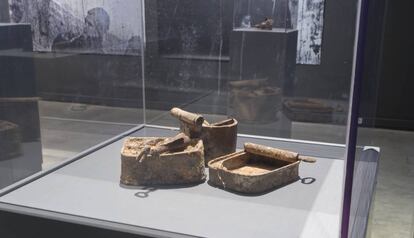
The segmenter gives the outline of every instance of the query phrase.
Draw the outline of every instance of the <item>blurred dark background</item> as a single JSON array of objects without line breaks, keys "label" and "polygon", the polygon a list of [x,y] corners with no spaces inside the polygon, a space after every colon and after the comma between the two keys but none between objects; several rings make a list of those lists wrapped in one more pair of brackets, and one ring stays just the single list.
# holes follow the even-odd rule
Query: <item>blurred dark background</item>
[{"label": "blurred dark background", "polygon": [[[227,83],[232,80],[231,63],[231,33],[233,25],[233,1],[205,0],[188,1],[146,0],[146,38],[145,61],[146,105],[148,109],[157,109],[166,110],[176,105],[188,104],[205,94],[220,92],[215,101],[198,106],[206,113],[226,114]],[[409,71],[414,62],[411,58],[414,53],[411,44],[413,37],[409,32],[410,24],[410,12],[414,4],[409,1],[397,1],[381,0],[371,2],[366,52],[365,73],[361,112],[361,122],[363,126],[414,130],[414,112],[410,110],[413,104],[410,95],[414,88]],[[142,106],[142,64],[140,56],[92,55],[76,55],[53,53],[40,53],[33,56],[34,77],[37,84],[37,96],[46,100],[65,101],[127,107]],[[350,78],[352,70],[356,1],[325,0],[325,7],[321,65],[295,65],[294,76],[287,79],[283,85],[285,96],[349,101]],[[14,78],[18,75],[25,74],[24,70],[18,74],[3,62],[0,69],[3,74],[9,72]],[[7,13],[1,6],[0,20],[7,21]],[[27,77],[20,77],[15,83],[20,83],[28,81]],[[25,61],[24,56],[17,60]],[[8,1],[1,0],[1,5]]]}]

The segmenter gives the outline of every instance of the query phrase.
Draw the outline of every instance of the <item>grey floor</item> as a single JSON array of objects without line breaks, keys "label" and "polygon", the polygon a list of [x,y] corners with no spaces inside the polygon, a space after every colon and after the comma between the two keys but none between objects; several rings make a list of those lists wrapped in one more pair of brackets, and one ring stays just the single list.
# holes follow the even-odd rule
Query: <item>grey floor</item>
[{"label": "grey floor", "polygon": [[[381,148],[381,159],[379,169],[378,182],[374,199],[367,237],[388,237],[414,238],[414,132],[362,128],[359,133],[359,144],[364,145],[374,145]],[[41,101],[40,106],[42,140],[43,152],[43,169],[46,169],[88,148],[142,123],[144,116],[141,110],[99,106]],[[292,123],[290,134],[292,138],[298,139],[340,143],[344,143],[345,133],[345,126],[315,124],[309,123]],[[176,126],[176,122],[165,111],[146,110],[147,123],[172,126]],[[219,119],[215,116],[207,116],[208,119]],[[257,130],[253,124],[251,130]],[[249,132],[249,128],[243,129]]]}]

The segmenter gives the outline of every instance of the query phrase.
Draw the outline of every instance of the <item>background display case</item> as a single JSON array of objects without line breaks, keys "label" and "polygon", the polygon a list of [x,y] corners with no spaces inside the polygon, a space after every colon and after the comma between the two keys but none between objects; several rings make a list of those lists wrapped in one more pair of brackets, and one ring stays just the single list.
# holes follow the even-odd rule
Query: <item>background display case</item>
[{"label": "background display case", "polygon": [[[69,1],[64,0],[34,1],[0,0],[9,10],[5,25],[0,25],[0,60],[7,61],[15,57],[32,63],[20,67],[30,71],[25,76],[0,68],[1,92],[16,87],[17,91],[32,90],[39,101],[39,120],[30,124],[41,131],[43,165],[23,180],[6,182],[0,189],[0,221],[6,228],[0,234],[11,235],[37,234],[43,236],[73,236],[81,235],[133,237],[276,237],[363,237],[367,228],[368,215],[375,183],[379,152],[377,147],[356,144],[359,98],[364,44],[365,2],[350,1],[326,5],[324,0],[235,0],[171,1],[167,0],[89,1],[85,0]],[[119,184],[121,168],[120,151],[126,136],[174,136],[180,124],[168,112],[175,106],[201,114],[209,121],[219,121],[232,116],[238,120],[237,150],[243,149],[245,141],[289,150],[317,158],[316,164],[301,164],[299,170],[300,178],[292,183],[262,194],[251,196],[225,191],[206,182],[189,186],[156,186],[126,187]],[[18,36],[3,40],[3,35],[10,35],[13,30],[4,27],[31,27],[31,34],[20,38],[32,44],[32,50],[20,46],[2,47],[13,42]],[[20,111],[16,107],[5,110],[4,115],[11,115]],[[273,20],[271,27],[260,25],[266,18]],[[16,168],[0,167],[12,173]],[[0,102],[11,95],[0,95]],[[335,14],[344,13],[342,17],[339,21]],[[28,230],[20,229],[22,223]]]},{"label": "background display case", "polygon": [[[269,30],[278,29],[282,31],[292,28],[291,10],[295,11],[298,9],[292,9],[290,5],[289,1],[283,0],[275,0],[277,1],[269,0],[254,1],[246,0],[242,0],[234,2],[234,20],[233,25],[235,29],[244,28],[250,29],[251,28],[257,28],[261,29],[263,26]],[[269,29],[266,25],[258,26],[258,25],[267,19],[272,20],[272,24]]]},{"label": "background display case", "polygon": [[[39,99],[35,87],[34,68],[34,61],[30,58],[24,57],[24,55],[32,52],[32,40],[29,24],[12,24],[0,23],[0,47],[1,51],[0,60],[0,137],[0,187],[2,188],[10,184],[18,181],[34,173],[41,171],[42,158],[41,147],[39,114],[38,103]],[[10,56],[11,53],[15,53],[14,55]]]},{"label": "background display case", "polygon": [[266,123],[277,122],[279,118],[286,120],[281,114],[282,106],[282,97],[291,90],[288,85],[293,83],[295,75],[297,42],[298,32],[292,22],[296,20],[291,16],[291,10],[296,13],[297,9],[289,7],[289,1],[235,1],[234,8],[233,28],[230,38],[230,75],[228,84],[229,112],[243,122],[262,122]]}]

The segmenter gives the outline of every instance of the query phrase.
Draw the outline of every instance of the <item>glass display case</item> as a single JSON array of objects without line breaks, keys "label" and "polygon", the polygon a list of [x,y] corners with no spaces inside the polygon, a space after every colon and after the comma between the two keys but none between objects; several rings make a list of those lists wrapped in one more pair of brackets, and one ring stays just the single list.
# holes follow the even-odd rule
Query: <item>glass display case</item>
[{"label": "glass display case", "polygon": [[[233,25],[235,29],[242,29],[249,30],[253,29],[272,30],[277,30],[282,31],[293,28],[291,16],[292,15],[290,5],[289,7],[290,1],[284,0],[262,0],[258,1],[244,0],[240,0],[234,2],[234,20]],[[292,9],[294,11],[298,9]]]},{"label": "glass display case", "polygon": [[[325,5],[325,1],[283,0],[196,0],[130,0],[116,1],[58,0],[38,1],[0,0],[9,10],[1,12],[0,37],[0,126],[1,176],[10,174],[0,182],[0,220],[6,224],[5,235],[26,233],[13,224],[20,221],[43,236],[58,236],[62,232],[49,227],[65,227],[71,235],[87,234],[164,237],[364,237],[374,187],[379,151],[376,147],[358,147],[354,144],[358,116],[361,52],[353,49],[363,49],[364,4],[356,0]],[[339,21],[334,14],[347,12]],[[355,196],[362,191],[369,191],[363,196]],[[16,176],[18,170],[25,170],[24,174]],[[355,164],[355,150],[360,159]],[[325,22],[336,27],[324,27]]]}]

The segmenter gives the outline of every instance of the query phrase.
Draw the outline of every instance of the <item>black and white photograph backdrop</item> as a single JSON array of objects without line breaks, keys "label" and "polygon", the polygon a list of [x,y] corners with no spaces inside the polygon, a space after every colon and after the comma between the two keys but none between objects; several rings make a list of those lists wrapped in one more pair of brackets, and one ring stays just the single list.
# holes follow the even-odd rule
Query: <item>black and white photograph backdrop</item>
[{"label": "black and white photograph backdrop", "polygon": [[296,60],[298,64],[302,64],[317,65],[321,63],[322,39],[324,19],[324,8],[325,0],[290,0],[289,7],[291,14],[292,27],[298,29],[297,59]]},{"label": "black and white photograph backdrop", "polygon": [[267,18],[272,18],[273,22],[273,28],[298,29],[297,55],[296,60],[298,64],[320,65],[321,60],[322,40],[324,13],[324,6],[325,0],[235,0],[234,9],[234,27],[251,27]]},{"label": "black and white photograph backdrop", "polygon": [[[33,43],[35,51],[44,51],[111,54],[120,55],[139,55],[143,38],[142,21],[142,0],[9,0],[11,21],[17,23],[32,23]],[[289,27],[298,30],[297,58],[297,64],[319,65],[321,61],[324,8],[325,0],[267,0],[276,7],[286,8],[286,4],[281,3],[288,1],[288,14],[284,14]],[[181,31],[186,30],[195,31],[190,27],[196,24],[189,24],[189,29],[180,27]],[[203,27],[207,33],[216,32],[208,27]],[[210,26],[219,28],[220,24],[206,24]],[[205,4],[217,4],[216,2],[205,1]],[[228,4],[218,4],[216,9]],[[192,2],[183,2],[181,4],[192,4]],[[218,34],[227,35],[218,30]],[[205,19],[216,19],[212,16]],[[189,38],[197,37],[197,33]],[[222,13],[221,17],[225,17],[225,12]],[[180,21],[174,17],[174,21]],[[193,19],[187,20],[198,22]],[[168,11],[165,7],[161,9]],[[207,38],[201,30],[202,35]],[[267,1],[262,0],[263,4]]]},{"label": "black and white photograph backdrop", "polygon": [[51,51],[60,52],[93,53],[123,55],[139,55],[141,47],[140,45],[143,38],[142,21],[142,6],[141,0],[9,0],[11,21],[17,23],[32,23],[33,39],[34,50],[49,52]]}]

